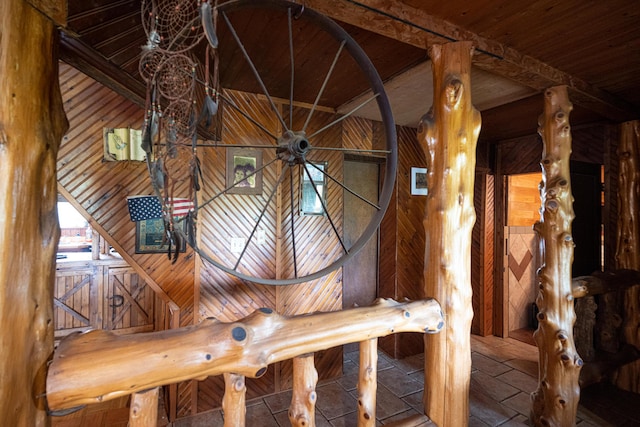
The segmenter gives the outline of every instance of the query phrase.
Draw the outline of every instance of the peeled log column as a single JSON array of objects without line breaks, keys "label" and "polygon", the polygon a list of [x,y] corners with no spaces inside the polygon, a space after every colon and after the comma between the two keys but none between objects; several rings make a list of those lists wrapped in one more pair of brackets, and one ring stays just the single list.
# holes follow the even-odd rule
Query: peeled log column
[{"label": "peeled log column", "polygon": [[[640,225],[638,216],[640,212],[640,120],[624,123],[620,126],[618,155],[620,162],[618,184],[618,237],[616,255],[616,268],[640,270]],[[623,293],[624,305],[622,332],[622,341],[640,349],[640,286],[636,285],[629,288]],[[623,366],[614,374],[613,381],[616,386],[625,390],[640,393],[640,360],[636,362]]]},{"label": "peeled log column", "polygon": [[472,45],[469,41],[434,46],[429,51],[433,65],[434,101],[431,110],[422,118],[418,132],[418,140],[424,147],[427,154],[428,188],[424,221],[426,240],[424,275],[424,293],[440,302],[446,321],[444,330],[439,335],[425,335],[425,380],[424,403],[426,413],[433,422],[440,426],[466,426],[469,418],[469,389],[471,365],[470,346],[470,331],[473,314],[470,273],[471,263],[471,235],[475,217],[473,198],[475,173],[476,145],[481,123],[480,113],[471,105],[470,74]]},{"label": "peeled log column", "polygon": [[358,391],[358,427],[372,427],[376,426],[376,409],[377,375],[377,362],[378,358],[377,349],[378,338],[360,342],[359,347],[359,377],[357,389]]},{"label": "peeled log column", "polygon": [[156,426],[157,424],[159,387],[156,387],[146,391],[132,394],[128,427],[139,427]]},{"label": "peeled log column", "polygon": [[293,359],[293,389],[292,400],[288,414],[292,427],[315,427],[315,405],[317,400],[316,387],[318,375],[314,365],[314,354],[307,354]]},{"label": "peeled log column", "polygon": [[[60,233],[56,213],[56,158],[61,139],[68,126],[64,114],[58,81],[57,59],[54,51],[57,44],[54,23],[24,0],[1,0],[0,5],[0,278],[0,417],[5,426],[35,426],[48,425],[44,397],[47,360],[53,351],[53,311],[51,290],[55,274],[55,254]],[[63,2],[49,1],[49,7],[61,6]]]},{"label": "peeled log column", "polygon": [[536,301],[539,311],[538,317],[539,325],[533,336],[539,350],[539,387],[532,395],[531,422],[536,426],[575,426],[580,391],[578,381],[583,362],[576,351],[573,336],[575,317],[571,272],[574,248],[571,232],[571,225],[574,217],[569,168],[571,149],[571,136],[569,118],[572,106],[568,99],[566,85],[546,89],[544,111],[539,120],[539,132],[543,140],[541,201],[541,220],[534,225],[534,229],[539,235],[542,252],[542,266],[538,272],[539,289]]},{"label": "peeled log column", "polygon": [[246,393],[245,376],[231,373],[224,373],[225,389],[222,405],[225,427],[244,427],[246,416]]}]

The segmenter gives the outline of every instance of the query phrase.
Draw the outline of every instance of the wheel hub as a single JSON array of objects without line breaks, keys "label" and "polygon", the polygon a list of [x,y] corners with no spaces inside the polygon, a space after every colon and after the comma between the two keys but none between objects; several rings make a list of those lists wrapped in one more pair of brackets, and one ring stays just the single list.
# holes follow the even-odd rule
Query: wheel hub
[{"label": "wheel hub", "polygon": [[297,164],[304,164],[306,160],[306,155],[311,149],[311,145],[306,137],[305,132],[301,131],[296,132],[288,130],[278,139],[278,145],[277,154],[280,159],[292,165]]}]

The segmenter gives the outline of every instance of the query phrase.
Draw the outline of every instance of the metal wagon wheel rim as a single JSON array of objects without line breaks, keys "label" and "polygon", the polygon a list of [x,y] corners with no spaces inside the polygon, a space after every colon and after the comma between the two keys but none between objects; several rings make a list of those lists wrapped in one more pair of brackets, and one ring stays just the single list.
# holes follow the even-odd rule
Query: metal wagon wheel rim
[{"label": "metal wagon wheel rim", "polygon": [[[397,160],[396,132],[390,106],[381,80],[369,58],[348,33],[333,21],[325,16],[294,3],[282,0],[273,0],[257,3],[250,0],[235,0],[217,7],[219,25],[226,25],[229,30],[262,89],[262,93],[271,106],[283,131],[281,135],[276,135],[239,108],[221,94],[223,100],[251,122],[265,134],[266,142],[255,144],[217,144],[218,149],[241,148],[260,150],[270,153],[271,160],[265,162],[260,170],[253,171],[249,176],[256,176],[279,163],[280,172],[274,186],[265,190],[262,208],[250,226],[246,228],[247,238],[238,256],[215,257],[194,241],[193,248],[205,260],[220,269],[243,280],[266,285],[290,285],[318,279],[341,267],[362,249],[376,233],[391,199],[395,180]],[[325,126],[307,135],[311,119],[317,112],[317,105],[333,72],[339,57],[347,53],[358,67],[373,94],[364,103],[376,101],[382,120],[385,144],[383,149],[353,149],[341,147],[328,147],[315,144],[316,140],[325,132],[342,123],[344,119],[355,113],[363,103]],[[232,23],[232,13],[254,8],[266,8],[281,11],[287,15],[289,49],[291,65],[289,107],[280,115],[259,71],[255,67]],[[330,68],[321,72],[323,84],[318,90],[314,104],[310,109],[304,125],[294,128],[293,123],[295,68],[295,59],[293,53],[293,22],[300,18],[308,19],[335,40],[338,47],[336,51]],[[278,191],[288,194],[290,201],[287,211],[282,213],[284,227],[288,227],[291,243],[293,267],[290,272],[290,277],[258,277],[247,272],[242,265],[252,262],[250,252],[264,223],[262,222]],[[322,172],[318,162],[310,158],[322,151],[336,155],[345,154],[376,156],[384,163],[384,175],[377,200],[372,201],[352,190],[329,173]],[[327,237],[340,244],[340,253],[324,265],[301,271],[298,265],[304,252],[313,250],[312,245],[302,243],[305,231],[300,229],[303,220],[299,210],[301,191],[298,187],[303,176],[308,177],[316,194],[321,201]],[[331,214],[318,193],[312,174],[321,174],[329,184],[343,191],[343,199],[347,193],[373,208],[373,213],[363,232],[351,243],[345,242],[338,225],[340,221]],[[211,208],[215,201],[228,194],[237,185],[231,185],[219,190],[197,208],[199,212]]]}]

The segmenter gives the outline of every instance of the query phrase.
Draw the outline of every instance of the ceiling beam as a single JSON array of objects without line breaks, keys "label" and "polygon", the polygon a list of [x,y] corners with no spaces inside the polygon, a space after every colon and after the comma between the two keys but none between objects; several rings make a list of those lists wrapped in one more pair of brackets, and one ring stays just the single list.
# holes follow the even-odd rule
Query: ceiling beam
[{"label": "ceiling beam", "polygon": [[427,50],[431,45],[459,41],[473,41],[475,49],[473,66],[501,76],[541,92],[550,86],[567,85],[572,102],[580,105],[616,122],[630,120],[637,117],[638,109],[631,104],[580,79],[495,41],[488,39],[427,14],[424,10],[409,6],[399,1],[387,0],[296,0],[306,6],[332,18]]},{"label": "ceiling beam", "polygon": [[145,107],[146,93],[146,86],[140,81],[129,75],[96,51],[68,33],[61,31],[60,40],[59,58],[70,65],[122,96],[128,99],[143,108]]}]

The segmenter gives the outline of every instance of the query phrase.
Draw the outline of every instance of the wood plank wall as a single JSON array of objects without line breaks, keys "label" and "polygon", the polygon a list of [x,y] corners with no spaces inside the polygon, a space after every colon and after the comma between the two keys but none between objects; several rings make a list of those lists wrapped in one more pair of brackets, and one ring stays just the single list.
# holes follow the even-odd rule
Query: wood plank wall
[{"label": "wood plank wall", "polygon": [[[200,316],[211,316],[224,321],[237,320],[262,307],[272,308],[284,316],[320,311],[333,311],[342,309],[342,274],[340,268],[321,278],[301,284],[278,287],[259,285],[241,280],[205,263],[201,266],[200,281]],[[202,246],[211,249],[210,255],[228,253],[230,238],[247,234],[247,227],[252,227],[277,180],[280,168],[264,169],[262,195],[226,195],[218,198],[199,213]],[[289,191],[280,191],[274,204],[267,209],[261,225],[266,234],[266,241],[259,251],[254,247],[248,247],[251,264],[239,266],[244,273],[264,277],[290,277],[293,264],[292,237],[288,214],[291,201]],[[297,258],[299,275],[315,272],[325,257],[331,258],[341,251],[338,241],[323,238],[331,229],[324,216],[305,216],[296,224]],[[246,379],[247,398],[251,398],[291,387],[292,362],[286,361],[269,368],[264,376],[258,379]],[[224,114],[223,143],[240,144],[265,140],[265,134],[228,107]],[[202,201],[207,202],[224,184],[225,156],[217,150],[203,150],[204,182]],[[228,92],[232,100],[276,135],[282,132],[267,102],[259,96],[244,93]],[[223,378],[219,376],[198,383],[198,412],[220,406],[224,390]],[[315,354],[315,363],[321,379],[340,375],[342,368],[342,350],[338,348]],[[328,209],[338,230],[342,233],[342,189],[329,181],[327,187]],[[331,175],[340,180],[342,176],[343,156],[338,152],[313,152],[308,158],[313,161],[326,161]],[[314,139],[314,145],[339,147],[344,145],[342,126],[334,126]],[[306,131],[310,134],[335,120],[336,116],[325,112],[316,112]],[[293,110],[294,128],[301,127],[309,112],[306,108],[298,107]],[[303,251],[305,242],[321,242],[312,250]],[[345,120],[351,130],[359,119],[350,118]],[[269,162],[274,154],[264,152],[263,163]],[[297,177],[293,187],[298,189]],[[290,188],[286,182],[284,188]]]},{"label": "wood plank wall", "polygon": [[[72,197],[89,217],[91,226],[100,232],[109,243],[130,255],[133,260],[132,267],[140,273],[146,273],[180,307],[180,325],[185,326],[194,323],[194,255],[189,248],[174,265],[163,254],[135,254],[135,223],[130,221],[126,201],[126,196],[153,194],[145,164],[141,162],[103,162],[103,127],[123,127],[142,128],[143,110],[65,63],[60,63],[60,83],[65,109],[70,125],[69,131],[63,139],[58,156],[57,166],[58,182]],[[190,404],[191,390],[187,383],[179,384],[179,399],[183,405]]]},{"label": "wood plank wall", "polygon": [[[572,128],[572,151],[571,160],[587,163],[605,165],[605,203],[603,220],[605,224],[605,267],[612,268],[615,249],[616,209],[616,184],[615,180],[617,168],[616,139],[615,126],[604,124],[598,124],[591,126]],[[495,195],[501,195],[501,189],[497,186],[503,186],[504,178],[510,175],[530,173],[542,173],[539,163],[542,157],[542,143],[539,135],[530,135],[524,137],[501,141],[497,144],[496,157]],[[502,311],[501,307],[503,295],[502,287],[503,276],[496,272],[502,270],[502,256],[504,250],[502,226],[506,224],[506,204],[501,197],[495,201],[495,249],[494,264],[496,268],[494,311],[496,317],[494,324],[494,334],[501,336],[503,332],[501,321]]]},{"label": "wood plank wall", "polygon": [[[381,240],[379,274],[379,297],[399,299],[408,298],[413,300],[421,298],[425,251],[425,234],[423,224],[426,196],[411,195],[411,167],[426,167],[426,157],[423,149],[417,142],[416,129],[410,128],[398,127],[398,169],[395,193],[381,226]],[[392,356],[399,358],[423,352],[423,339],[422,334],[398,334],[379,339],[380,348]]]}]

